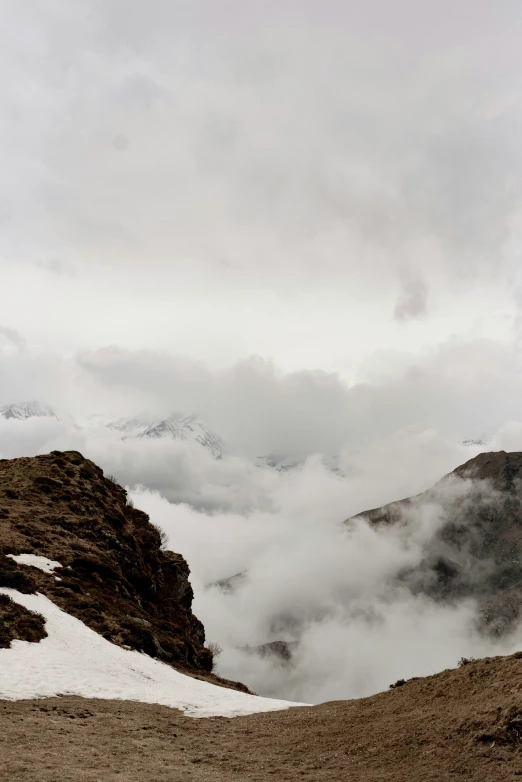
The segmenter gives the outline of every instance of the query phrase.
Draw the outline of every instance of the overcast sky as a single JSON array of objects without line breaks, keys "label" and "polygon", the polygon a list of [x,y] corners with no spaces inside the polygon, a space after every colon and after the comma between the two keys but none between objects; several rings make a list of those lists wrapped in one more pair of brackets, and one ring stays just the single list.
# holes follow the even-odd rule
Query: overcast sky
[{"label": "overcast sky", "polygon": [[113,346],[129,350],[157,349],[223,369],[254,354],[273,361],[284,372],[318,368],[339,373],[348,383],[364,374],[377,353],[389,368],[452,340],[485,338],[511,346],[517,321],[520,254],[522,22],[519,2],[450,2],[304,0],[188,2],[181,0],[34,0],[29,4],[4,0],[0,62],[3,78],[0,130],[3,158],[0,186],[0,340],[4,352],[14,349],[66,356]]}]

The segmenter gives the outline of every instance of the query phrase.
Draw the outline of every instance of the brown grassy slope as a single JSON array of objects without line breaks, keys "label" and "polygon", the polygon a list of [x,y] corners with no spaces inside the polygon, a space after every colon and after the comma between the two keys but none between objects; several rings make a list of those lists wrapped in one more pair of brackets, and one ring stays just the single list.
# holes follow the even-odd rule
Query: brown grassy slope
[{"label": "brown grassy slope", "polygon": [[[105,476],[100,468],[77,452],[55,452],[48,455],[0,461],[0,585],[28,592],[41,591],[63,609],[112,642],[143,651],[181,669],[207,678],[212,666],[212,654],[204,645],[204,628],[191,611],[193,593],[188,578],[190,569],[181,555],[161,550],[160,533],[150,522],[146,514],[130,506],[123,488]],[[59,561],[64,567],[55,573],[61,580],[31,567],[15,564],[5,554],[33,553]]]},{"label": "brown grassy slope", "polygon": [[0,702],[0,780],[14,782],[66,782],[70,781],[169,782],[188,780],[195,782],[226,782],[280,780],[378,782],[442,782],[461,779],[470,782],[512,782],[522,777],[522,653],[509,657],[480,660],[424,679],[411,680],[402,687],[364,699],[231,719],[222,718],[193,720],[164,707],[133,703],[62,698],[12,703]]}]

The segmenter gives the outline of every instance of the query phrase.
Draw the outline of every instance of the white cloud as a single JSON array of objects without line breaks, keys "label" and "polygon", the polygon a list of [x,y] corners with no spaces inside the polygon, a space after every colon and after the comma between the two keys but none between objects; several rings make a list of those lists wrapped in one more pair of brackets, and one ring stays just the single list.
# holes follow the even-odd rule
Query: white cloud
[{"label": "white cloud", "polygon": [[[22,4],[9,3],[0,64],[10,77],[3,101],[2,143],[8,151],[0,189],[2,287],[0,301],[3,317],[31,343],[71,350],[114,342],[132,348],[155,345],[224,366],[252,353],[271,356],[286,369],[315,366],[331,369],[345,361],[358,361],[377,348],[416,350],[439,342],[455,332],[494,333],[500,316],[513,314],[512,282],[518,267],[521,157],[518,142],[520,78],[517,11],[510,3],[493,13],[468,5],[467,26],[460,25],[450,4],[423,6],[431,23],[427,25],[409,1],[395,2],[393,16],[384,0],[370,3],[371,13],[354,2],[315,4],[264,4],[263,11],[225,0],[197,15],[189,2],[76,2],[43,2],[29,14]],[[427,312],[428,317],[409,328],[393,319],[394,307],[399,314]],[[410,291],[402,301],[404,280],[422,280],[423,290]]]},{"label": "white cloud", "polygon": [[[340,523],[345,514],[358,505],[357,492],[364,480],[366,489],[380,477],[367,472],[355,483],[328,475],[316,463],[291,476],[278,476],[272,487],[272,507],[266,510],[252,509],[245,512],[205,514],[186,505],[171,505],[159,496],[144,490],[133,493],[133,499],[168,533],[171,547],[184,553],[191,565],[196,598],[194,609],[205,625],[207,636],[224,648],[218,664],[222,675],[246,681],[257,693],[314,702],[363,696],[385,688],[398,679],[427,674],[456,665],[460,657],[510,653],[522,643],[521,629],[500,640],[480,636],[475,627],[477,605],[470,599],[438,603],[421,593],[415,595],[396,581],[399,574],[422,561],[437,530],[445,523],[452,508],[474,486],[456,483],[445,485],[429,503],[413,505],[401,524],[375,529],[360,521],[347,528]],[[262,658],[244,649],[276,641],[298,642],[290,666],[270,656]],[[208,584],[239,573],[245,574],[230,593]]]}]

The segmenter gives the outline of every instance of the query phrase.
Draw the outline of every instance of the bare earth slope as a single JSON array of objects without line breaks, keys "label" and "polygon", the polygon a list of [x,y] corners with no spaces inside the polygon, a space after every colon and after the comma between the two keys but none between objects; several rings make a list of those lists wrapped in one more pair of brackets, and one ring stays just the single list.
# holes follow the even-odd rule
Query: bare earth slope
[{"label": "bare earth slope", "polygon": [[506,782],[522,778],[522,652],[511,657],[479,660],[428,678],[413,680],[388,692],[364,699],[243,717],[192,720],[169,708],[134,703],[63,698],[36,701],[0,702],[0,780],[7,782],[75,782],[79,781],[160,782],[187,780],[210,782],[285,780],[380,782],[446,782],[451,779],[472,782]]},{"label": "bare earth slope", "polygon": [[[205,637],[203,625],[191,612],[193,592],[188,579],[190,569],[181,555],[162,550],[160,534],[146,514],[128,504],[125,490],[103,474],[102,470],[78,452],[55,452],[48,455],[0,461],[0,587],[12,588],[27,593],[42,592],[61,608],[113,643],[142,651],[193,675],[245,690],[243,685],[226,682],[211,674],[212,652],[204,646]],[[38,554],[63,564],[53,575],[25,565],[19,565],[6,555]]]}]

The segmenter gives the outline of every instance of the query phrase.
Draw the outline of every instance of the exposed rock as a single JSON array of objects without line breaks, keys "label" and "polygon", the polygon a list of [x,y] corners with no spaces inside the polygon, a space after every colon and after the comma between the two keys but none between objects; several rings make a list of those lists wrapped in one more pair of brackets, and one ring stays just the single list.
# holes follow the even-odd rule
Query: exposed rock
[{"label": "exposed rock", "polygon": [[[189,579],[189,567],[181,555],[161,549],[160,533],[145,513],[128,504],[125,490],[93,463],[77,452],[53,452],[49,455],[0,461],[0,585],[26,592],[41,591],[62,608],[114,643],[142,651],[187,672],[245,690],[244,686],[224,682],[210,673],[213,663],[211,650],[204,646],[205,636],[203,625],[191,612],[193,594]],[[14,562],[7,554],[32,554],[44,556],[61,564],[62,568],[54,574]]]}]

